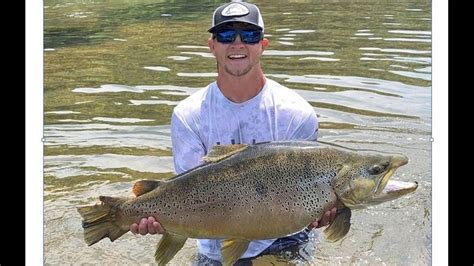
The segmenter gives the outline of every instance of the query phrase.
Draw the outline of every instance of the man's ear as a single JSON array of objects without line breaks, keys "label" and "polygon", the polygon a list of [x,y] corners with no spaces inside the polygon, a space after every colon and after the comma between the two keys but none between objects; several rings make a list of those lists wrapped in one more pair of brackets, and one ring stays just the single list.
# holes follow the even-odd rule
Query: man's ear
[{"label": "man's ear", "polygon": [[214,52],[214,46],[215,42],[213,38],[209,38],[208,41],[208,46],[211,52],[215,55]]},{"label": "man's ear", "polygon": [[267,38],[263,38],[261,42],[262,48],[262,50],[264,50],[268,47],[269,43],[269,40]]}]

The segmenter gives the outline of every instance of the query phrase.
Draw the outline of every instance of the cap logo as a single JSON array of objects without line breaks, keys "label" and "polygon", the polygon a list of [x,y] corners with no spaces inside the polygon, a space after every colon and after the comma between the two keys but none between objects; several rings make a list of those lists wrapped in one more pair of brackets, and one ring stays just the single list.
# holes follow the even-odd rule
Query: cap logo
[{"label": "cap logo", "polygon": [[248,8],[243,5],[235,3],[233,3],[224,8],[221,13],[223,17],[224,16],[240,16],[248,14],[250,12]]}]

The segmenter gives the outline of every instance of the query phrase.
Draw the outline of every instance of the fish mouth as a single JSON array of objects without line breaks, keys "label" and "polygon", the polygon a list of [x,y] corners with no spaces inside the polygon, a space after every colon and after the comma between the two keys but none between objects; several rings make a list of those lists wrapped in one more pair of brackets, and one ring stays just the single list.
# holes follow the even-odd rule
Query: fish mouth
[{"label": "fish mouth", "polygon": [[371,204],[377,204],[383,202],[392,200],[413,192],[418,188],[418,182],[408,182],[392,180],[389,180],[382,191],[380,193],[368,200],[366,204],[370,205]]},{"label": "fish mouth", "polygon": [[377,197],[380,193],[381,194],[384,189],[389,181],[390,178],[395,172],[398,168],[408,163],[408,159],[406,156],[402,155],[394,155],[391,161],[390,170],[381,178],[379,180],[373,193],[373,197]]}]

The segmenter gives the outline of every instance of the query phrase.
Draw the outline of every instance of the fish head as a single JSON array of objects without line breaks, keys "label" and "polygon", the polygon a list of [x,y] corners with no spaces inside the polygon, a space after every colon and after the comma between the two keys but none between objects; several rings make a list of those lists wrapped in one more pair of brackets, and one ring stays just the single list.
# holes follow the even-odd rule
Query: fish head
[{"label": "fish head", "polygon": [[366,153],[354,153],[347,157],[340,170],[335,178],[335,187],[336,193],[344,205],[350,208],[359,208],[369,204],[375,204],[390,200],[402,196],[415,190],[417,186],[408,186],[398,189],[392,185],[390,189],[390,193],[384,190],[392,176],[398,168],[408,163],[408,157],[398,154],[389,155],[377,153]]}]

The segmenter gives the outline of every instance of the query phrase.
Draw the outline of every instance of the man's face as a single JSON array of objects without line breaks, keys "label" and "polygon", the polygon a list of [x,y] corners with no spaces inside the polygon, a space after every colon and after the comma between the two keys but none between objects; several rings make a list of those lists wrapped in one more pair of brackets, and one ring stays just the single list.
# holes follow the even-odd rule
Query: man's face
[{"label": "man's face", "polygon": [[[260,71],[260,58],[264,50],[268,44],[268,40],[264,39],[255,44],[248,44],[243,42],[239,33],[233,42],[227,43],[219,42],[216,37],[209,39],[208,43],[212,53],[213,53],[216,58],[220,73],[223,69],[227,73],[233,76],[242,76],[252,71]],[[216,30],[219,31],[228,29],[243,30],[256,30],[256,27],[245,23],[230,23]]]}]

